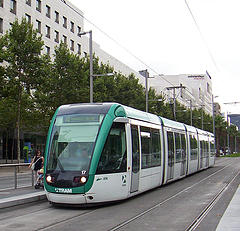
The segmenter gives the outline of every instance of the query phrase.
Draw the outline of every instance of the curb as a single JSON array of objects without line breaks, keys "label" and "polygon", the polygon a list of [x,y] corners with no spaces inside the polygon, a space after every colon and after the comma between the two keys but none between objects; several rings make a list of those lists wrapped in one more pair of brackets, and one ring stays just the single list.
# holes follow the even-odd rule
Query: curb
[{"label": "curb", "polygon": [[44,200],[46,199],[46,195],[44,191],[43,192],[39,192],[33,193],[17,196],[12,197],[3,199],[0,200],[0,209],[20,205],[27,203],[29,203],[37,201]]}]

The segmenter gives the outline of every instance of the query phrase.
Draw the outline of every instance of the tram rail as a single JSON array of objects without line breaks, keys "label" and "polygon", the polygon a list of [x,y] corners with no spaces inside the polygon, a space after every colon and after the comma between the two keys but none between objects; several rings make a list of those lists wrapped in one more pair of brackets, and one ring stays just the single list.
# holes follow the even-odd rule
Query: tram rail
[{"label": "tram rail", "polygon": [[218,201],[220,200],[224,193],[233,182],[240,173],[240,171],[238,171],[238,173],[233,177],[231,181],[226,184],[215,196],[208,204],[199,214],[194,220],[185,230],[186,231],[192,231],[196,230],[196,229],[200,224],[203,220],[209,213]]},{"label": "tram rail", "polygon": [[[213,173],[207,177],[196,183],[182,190],[161,202],[157,204],[137,215],[131,218],[120,224],[109,230],[107,231],[115,231],[120,229],[132,222],[142,217],[148,213],[162,205],[171,200],[179,196],[183,193],[193,188],[201,183],[206,180],[222,171],[228,167],[232,165],[233,164],[229,164],[227,165],[221,169]],[[240,169],[237,174],[233,177],[229,183],[228,183],[223,187],[221,189],[208,204],[199,214],[193,221],[184,231],[192,231],[196,229],[201,222],[206,216],[218,201],[222,196],[223,194],[240,173]]]},{"label": "tram rail", "polygon": [[[135,213],[137,215],[132,215],[129,219],[126,217],[121,220],[117,220],[113,223],[107,223],[104,230],[112,231],[115,230],[123,230],[137,222],[146,217],[153,211],[159,209],[164,205],[171,203],[175,199],[179,200],[181,196],[187,193],[191,194],[199,188],[201,183],[203,184],[208,183],[214,180],[218,175],[226,175],[227,172],[232,172],[226,179],[226,183],[215,191],[208,199],[207,204],[208,205],[204,204],[204,208],[198,210],[202,210],[198,214],[190,220],[184,224],[186,228],[182,227],[182,230],[186,231],[195,230],[204,220],[209,213],[223,196],[226,191],[231,188],[232,183],[234,185],[239,176],[240,172],[239,168],[234,168],[233,166],[233,162],[226,159],[225,166],[221,166],[222,164],[222,160],[218,161],[218,165],[221,169],[216,169],[212,168],[213,172],[209,171],[208,173],[209,175],[203,178],[206,170],[202,170],[202,176],[199,181],[196,182],[195,176],[199,174],[194,174],[189,177],[193,177],[194,181],[191,185],[185,184],[184,188],[179,189],[167,197],[163,198],[158,202],[147,208]],[[57,230],[61,227],[69,223],[79,223],[81,224],[84,220],[93,218],[102,207],[93,207],[91,208],[86,208],[79,210],[78,214],[74,214],[70,215],[72,217],[65,217],[61,220],[57,219],[50,223],[43,224],[43,226],[34,228],[38,230],[44,231],[49,230]],[[51,209],[51,211],[55,209],[50,206],[47,209],[45,204],[43,209],[42,209],[31,212],[31,216],[38,217],[39,210],[48,213]],[[10,216],[6,216],[5,219],[1,219],[1,221],[8,220]],[[136,200],[133,198],[125,203],[131,203],[131,200]],[[173,185],[176,184],[182,180],[173,183]],[[22,214],[22,216],[27,216],[27,214]],[[22,217],[18,216],[18,221]],[[234,172],[231,171],[231,169],[235,169]],[[165,188],[167,191],[171,188]]]}]

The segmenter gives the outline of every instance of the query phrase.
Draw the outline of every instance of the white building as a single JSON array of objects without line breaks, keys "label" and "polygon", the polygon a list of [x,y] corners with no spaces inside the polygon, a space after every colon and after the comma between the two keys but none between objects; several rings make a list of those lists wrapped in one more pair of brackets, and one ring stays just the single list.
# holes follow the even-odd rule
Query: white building
[{"label": "white building", "polygon": [[191,74],[187,75],[188,74],[183,74],[179,75],[169,75],[157,76],[154,78],[149,78],[149,86],[156,90],[157,94],[161,94],[170,101],[175,99],[181,104],[189,108],[204,108],[205,112],[211,115],[213,110],[212,105],[212,84],[211,77],[207,74],[199,74],[195,75]]},{"label": "white building", "polygon": [[[21,20],[22,17],[26,17],[27,20],[33,24],[34,29],[37,29],[41,33],[45,48],[45,52],[52,56],[54,52],[54,48],[62,41],[66,43],[71,51],[80,55],[83,57],[89,53],[89,40],[88,36],[81,36],[78,34],[84,30],[83,12],[66,0],[0,0],[0,35],[10,28],[12,22],[17,18]],[[114,67],[115,71],[120,72],[125,75],[133,73],[143,82],[143,78],[136,72],[129,67],[110,55],[103,51],[97,43],[93,42],[93,51],[100,59],[100,61]]]}]

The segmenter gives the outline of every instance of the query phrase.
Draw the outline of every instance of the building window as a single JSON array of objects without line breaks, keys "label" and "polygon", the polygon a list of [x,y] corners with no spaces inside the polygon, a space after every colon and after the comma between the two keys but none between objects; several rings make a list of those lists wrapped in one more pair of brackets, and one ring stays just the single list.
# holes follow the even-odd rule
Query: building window
[{"label": "building window", "polygon": [[63,27],[67,28],[67,19],[64,15],[63,18]]},{"label": "building window", "polygon": [[71,32],[75,33],[74,32],[74,24],[71,20]]},{"label": "building window", "polygon": [[40,34],[41,32],[41,22],[38,20],[36,20],[37,26],[37,30]]},{"label": "building window", "polygon": [[66,44],[67,44],[67,36],[63,35],[63,43]]},{"label": "building window", "polygon": [[50,55],[50,47],[46,46],[46,51],[47,55],[51,56]]},{"label": "building window", "polygon": [[55,22],[58,23],[59,23],[59,12],[55,11]]},{"label": "building window", "polygon": [[3,33],[3,20],[4,19],[0,18],[0,33]]},{"label": "building window", "polygon": [[31,6],[31,0],[26,0],[26,4],[30,6]]},{"label": "building window", "polygon": [[46,5],[46,15],[49,19],[50,18],[51,10],[50,6]]},{"label": "building window", "polygon": [[49,38],[50,38],[50,27],[48,26],[46,26],[46,37]]},{"label": "building window", "polygon": [[27,22],[31,24],[31,16],[27,14],[25,14],[25,15]]},{"label": "building window", "polygon": [[0,0],[0,7],[3,7],[3,0]]},{"label": "building window", "polygon": [[11,0],[10,3],[10,12],[16,14],[16,0]]},{"label": "building window", "polygon": [[80,56],[81,52],[81,44],[78,44],[78,53]]},{"label": "building window", "polygon": [[55,42],[59,43],[59,32],[55,30]]},{"label": "building window", "polygon": [[41,12],[41,0],[36,0],[36,10],[40,12]]},{"label": "building window", "polygon": [[78,28],[78,36],[82,36],[80,35],[81,31],[81,27],[80,26],[76,27]]},{"label": "building window", "polygon": [[74,41],[72,40],[70,40],[70,50],[74,51]]}]

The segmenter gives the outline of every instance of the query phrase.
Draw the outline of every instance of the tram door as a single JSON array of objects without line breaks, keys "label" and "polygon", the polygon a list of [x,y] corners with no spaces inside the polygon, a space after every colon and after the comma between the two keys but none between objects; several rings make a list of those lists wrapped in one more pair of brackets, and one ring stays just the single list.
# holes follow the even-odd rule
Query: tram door
[{"label": "tram door", "polygon": [[131,181],[131,185],[130,192],[132,193],[138,191],[139,185],[139,180],[140,160],[139,143],[139,138],[138,127],[135,125],[131,125],[132,144],[132,166]]},{"label": "tram door", "polygon": [[185,175],[186,173],[186,162],[187,154],[186,156],[187,151],[186,144],[186,136],[183,134],[181,134],[181,145],[182,157],[181,172],[181,176]]},{"label": "tram door", "polygon": [[167,134],[168,146],[168,167],[167,176],[167,180],[173,179],[174,171],[174,156],[175,152],[174,143],[174,139],[173,132],[169,132],[168,130]]}]

